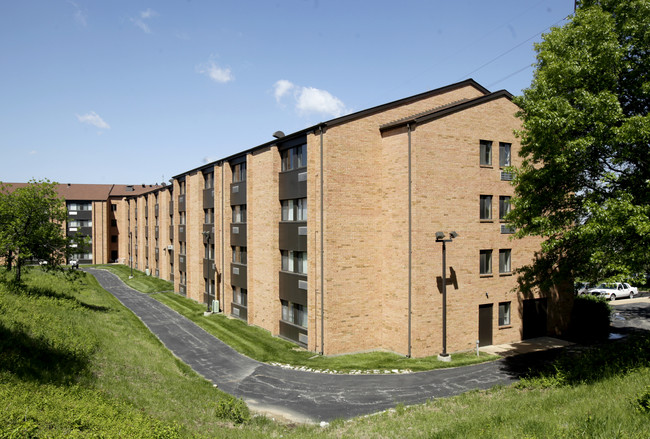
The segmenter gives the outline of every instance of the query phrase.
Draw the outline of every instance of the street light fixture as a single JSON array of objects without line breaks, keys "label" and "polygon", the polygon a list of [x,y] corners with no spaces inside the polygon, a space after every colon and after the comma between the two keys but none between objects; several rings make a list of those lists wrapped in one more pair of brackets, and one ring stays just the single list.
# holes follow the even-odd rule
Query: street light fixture
[{"label": "street light fixture", "polygon": [[129,238],[130,250],[129,254],[130,258],[130,279],[133,278],[133,248],[132,233],[133,232],[129,231]]},{"label": "street light fixture", "polygon": [[211,273],[210,246],[211,233],[208,231],[202,231],[203,235],[207,242],[208,249],[207,254],[208,265],[207,274],[207,313],[212,312],[210,307],[211,303],[210,299],[211,283],[211,279],[210,275]]},{"label": "street light fixture", "polygon": [[447,352],[447,342],[446,331],[447,327],[446,316],[446,285],[447,281],[446,272],[446,244],[459,236],[457,232],[453,231],[449,233],[449,238],[445,240],[445,233],[440,231],[435,233],[436,241],[442,243],[442,303],[442,353],[438,355],[438,360],[447,362],[451,361],[451,357]]}]

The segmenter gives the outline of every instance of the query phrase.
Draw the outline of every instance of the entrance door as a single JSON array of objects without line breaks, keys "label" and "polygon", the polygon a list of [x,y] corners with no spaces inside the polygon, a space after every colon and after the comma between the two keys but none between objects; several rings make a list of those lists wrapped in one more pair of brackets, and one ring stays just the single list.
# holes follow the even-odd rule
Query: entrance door
[{"label": "entrance door", "polygon": [[526,339],[544,336],[547,335],[547,298],[542,298],[540,299],[528,299],[523,301],[523,331],[522,338]]},{"label": "entrance door", "polygon": [[479,335],[478,333],[479,346],[487,346],[492,345],[492,340],[493,332],[492,334],[493,322],[493,304],[487,304],[485,305],[479,305]]}]

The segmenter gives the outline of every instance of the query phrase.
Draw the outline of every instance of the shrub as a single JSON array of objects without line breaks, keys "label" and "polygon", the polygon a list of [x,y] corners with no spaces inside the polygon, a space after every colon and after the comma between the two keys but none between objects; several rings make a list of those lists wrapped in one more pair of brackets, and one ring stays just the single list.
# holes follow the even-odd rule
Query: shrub
[{"label": "shrub", "polygon": [[241,424],[250,421],[251,417],[249,409],[242,399],[238,399],[233,397],[221,399],[217,404],[216,411],[216,417],[230,420],[237,424]]},{"label": "shrub", "polygon": [[650,413],[650,386],[647,386],[644,393],[640,397],[636,398],[635,403],[635,408],[638,412],[645,413]]},{"label": "shrub", "polygon": [[575,297],[573,308],[571,314],[571,320],[569,328],[569,337],[577,341],[596,341],[605,339],[609,336],[611,308],[604,297],[584,295]]}]

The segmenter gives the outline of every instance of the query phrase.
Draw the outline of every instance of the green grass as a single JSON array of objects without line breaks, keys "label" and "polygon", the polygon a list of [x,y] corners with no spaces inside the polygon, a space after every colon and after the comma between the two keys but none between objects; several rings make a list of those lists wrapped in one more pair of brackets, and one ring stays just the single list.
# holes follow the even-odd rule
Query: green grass
[{"label": "green grass", "polygon": [[397,405],[394,410],[346,421],[338,420],[325,427],[306,425],[281,424],[264,417],[247,418],[245,408],[230,396],[219,391],[171,355],[136,317],[96,283],[93,277],[80,274],[77,280],[35,269],[27,270],[24,286],[11,285],[0,268],[0,438],[37,437],[97,437],[174,438],[178,437],[293,438],[648,438],[650,423],[650,334],[632,337],[563,357],[547,368],[534,368],[519,385],[472,392],[411,407]]},{"label": "green grass", "polygon": [[[247,325],[243,321],[221,315],[204,316],[205,306],[187,298],[171,292],[150,295],[155,299],[165,304],[192,321],[239,352],[261,362],[274,363],[321,371],[333,371],[346,373],[357,370],[361,373],[403,371],[421,371],[473,364],[493,360],[499,357],[482,353],[478,357],[475,352],[458,353],[452,354],[452,362],[446,363],[438,360],[437,355],[423,358],[408,358],[402,355],[385,352],[376,352],[329,357],[317,355],[281,338],[274,337],[267,331],[257,327]],[[158,291],[173,291],[173,284],[134,270],[134,277],[129,280],[130,268],[122,265],[108,265],[100,268],[106,268],[117,275],[131,287],[142,292],[151,293]]]}]

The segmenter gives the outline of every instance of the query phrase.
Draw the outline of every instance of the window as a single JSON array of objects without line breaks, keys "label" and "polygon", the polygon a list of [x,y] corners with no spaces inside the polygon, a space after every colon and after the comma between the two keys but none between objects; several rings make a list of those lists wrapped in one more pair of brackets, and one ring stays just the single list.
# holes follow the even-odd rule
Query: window
[{"label": "window", "polygon": [[510,317],[510,313],[511,303],[509,302],[501,302],[503,303],[499,303],[499,323],[498,321],[499,326],[507,326],[511,324]]},{"label": "window", "polygon": [[113,243],[117,243],[118,241],[118,236],[114,235],[111,235],[111,242]]},{"label": "window", "polygon": [[204,223],[207,224],[213,224],[214,222],[214,209],[212,208],[208,208],[210,209],[204,209]]},{"label": "window", "polygon": [[211,171],[210,173],[205,173],[204,176],[204,189],[212,189],[214,184],[214,175]]},{"label": "window", "polygon": [[71,203],[68,203],[68,211],[91,211],[92,209],[92,203],[73,202],[69,202]]},{"label": "window", "polygon": [[246,162],[244,162],[232,166],[232,181],[233,183],[242,182],[246,180]]},{"label": "window", "polygon": [[92,221],[90,220],[73,220],[69,222],[69,227],[92,227]]},{"label": "window", "polygon": [[204,244],[204,258],[207,259],[212,260],[214,256],[213,253],[214,246],[208,244]]},{"label": "window", "polygon": [[303,145],[296,147],[291,148],[281,151],[281,157],[282,171],[287,171],[304,167],[306,167],[307,163],[307,145],[303,143]]},{"label": "window", "polygon": [[180,215],[179,224],[181,225],[185,225],[186,219],[186,212],[180,212],[179,217]]},{"label": "window", "polygon": [[480,195],[480,220],[492,220],[492,195]]},{"label": "window", "polygon": [[492,166],[492,141],[480,140],[480,165],[488,166]]},{"label": "window", "polygon": [[183,180],[181,181],[179,181],[179,195],[185,195],[185,181]]},{"label": "window", "polygon": [[511,166],[511,144],[509,143],[499,142],[499,165],[501,168]]},{"label": "window", "polygon": [[501,220],[505,220],[506,215],[510,212],[511,207],[510,202],[511,197],[509,196],[500,196],[499,199],[499,219]]},{"label": "window", "polygon": [[307,221],[307,198],[302,198],[300,199],[288,200],[284,200],[281,202],[282,208],[282,221]]},{"label": "window", "polygon": [[232,207],[233,211],[232,223],[245,223],[246,221],[246,205],[237,205]]},{"label": "window", "polygon": [[117,227],[117,220],[113,219],[111,221],[111,226],[113,227]]},{"label": "window", "polygon": [[303,305],[292,303],[285,300],[281,300],[282,308],[282,320],[286,322],[292,323],[296,325],[301,326],[306,328],[308,326],[307,311],[305,306]]},{"label": "window", "polygon": [[488,275],[492,274],[492,250],[480,250],[480,275]]},{"label": "window", "polygon": [[285,250],[281,250],[282,260],[282,271],[297,273],[302,274],[307,274],[307,252],[291,251]]},{"label": "window", "polygon": [[247,305],[247,289],[233,286],[232,288],[233,292],[233,302],[241,306],[246,307]]},{"label": "window", "polygon": [[113,204],[115,203],[111,204],[111,210],[114,212],[118,211],[117,210],[117,204]]},{"label": "window", "polygon": [[511,273],[511,249],[499,249],[499,272],[502,274],[506,274]]},{"label": "window", "polygon": [[247,247],[232,246],[232,262],[234,263],[246,265],[247,263]]}]

